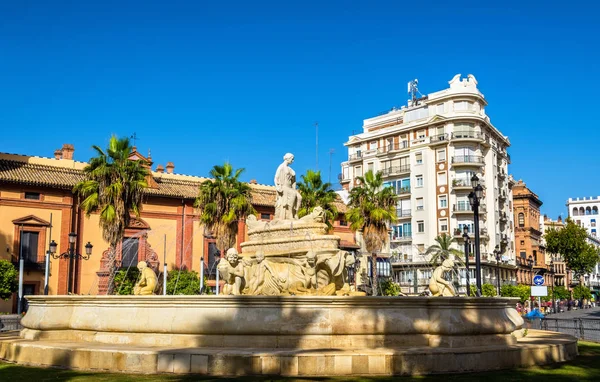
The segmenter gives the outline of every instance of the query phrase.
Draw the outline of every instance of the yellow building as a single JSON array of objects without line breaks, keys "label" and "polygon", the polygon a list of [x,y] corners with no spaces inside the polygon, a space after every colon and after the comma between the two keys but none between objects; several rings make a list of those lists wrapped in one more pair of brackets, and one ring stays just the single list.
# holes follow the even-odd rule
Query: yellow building
[{"label": "yellow building", "polygon": [[[135,265],[143,259],[157,270],[161,270],[166,262],[169,270],[184,268],[200,271],[200,259],[204,259],[206,269],[213,268],[211,262],[216,252],[214,239],[200,224],[193,205],[200,183],[207,178],[176,174],[172,163],[167,163],[166,170],[159,164],[152,173],[151,187],[145,190],[141,215],[130,224],[113,260],[109,259],[109,244],[103,240],[97,213],[87,218],[79,207],[79,200],[72,192],[73,186],[83,179],[83,169],[86,163],[73,160],[73,145],[63,145],[62,149],[56,151],[53,158],[32,157],[24,155],[0,154],[0,259],[11,260],[17,267],[20,253],[25,260],[24,294],[44,294],[45,255],[52,240],[58,244],[57,253],[66,253],[69,248],[69,233],[76,233],[75,249],[77,253],[85,254],[85,245],[89,242],[94,246],[89,260],[74,260],[71,269],[68,259],[50,260],[49,294],[103,294],[107,292],[110,278],[116,267]],[[251,181],[253,203],[260,219],[272,220],[276,195],[274,186],[259,185]],[[354,248],[354,237],[344,222],[338,219],[334,224],[334,233],[342,238],[342,247]],[[16,297],[9,301],[0,301],[0,312],[16,311]],[[239,242],[245,241],[246,229],[244,222],[239,222]],[[134,151],[131,158],[151,160]],[[336,207],[343,214],[346,206],[339,202]],[[73,271],[69,278],[69,268]]]}]

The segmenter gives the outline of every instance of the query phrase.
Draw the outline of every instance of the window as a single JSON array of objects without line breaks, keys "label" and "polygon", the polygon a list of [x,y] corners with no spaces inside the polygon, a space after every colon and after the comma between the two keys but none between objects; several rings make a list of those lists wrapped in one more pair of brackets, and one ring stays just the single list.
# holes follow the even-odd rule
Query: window
[{"label": "window", "polygon": [[436,105],[436,114],[439,114],[440,115],[444,113],[444,105],[443,103],[441,104]]},{"label": "window", "polygon": [[373,173],[374,169],[374,164],[375,163],[371,162],[367,164],[367,169],[368,171],[372,171]]},{"label": "window", "polygon": [[416,187],[423,187],[423,175],[417,175],[416,178]]},{"label": "window", "polygon": [[524,246],[525,245],[525,241],[523,240],[521,240],[520,243],[521,246]]},{"label": "window", "polygon": [[138,252],[139,242],[138,238],[124,238],[122,246],[122,262],[121,267],[125,268],[132,267],[136,267],[138,262]]},{"label": "window", "polygon": [[446,219],[440,219],[439,222],[439,231],[442,232],[448,232],[448,220]]},{"label": "window", "polygon": [[591,227],[596,227],[596,219],[591,219]]},{"label": "window", "polygon": [[446,161],[446,150],[444,149],[439,149],[441,150],[437,150],[437,162],[441,162]]},{"label": "window", "polygon": [[340,220],[339,223],[340,226],[344,226],[344,227],[348,225],[347,221],[343,220]]},{"label": "window", "polygon": [[424,210],[424,199],[422,198],[417,198],[416,201],[416,209],[417,211],[421,211]]},{"label": "window", "polygon": [[416,164],[418,165],[423,163],[423,158],[422,153],[417,153],[415,157],[416,157]]},{"label": "window", "polygon": [[419,130],[417,133],[417,138],[420,139],[424,139],[426,137],[426,133],[425,130]]},{"label": "window", "polygon": [[524,227],[525,225],[524,219],[524,215],[523,213],[519,213],[518,216],[518,223],[519,227]]},{"label": "window", "polygon": [[424,233],[424,221],[417,221],[417,228],[418,226],[417,232],[420,233]]},{"label": "window", "polygon": [[355,168],[354,166],[354,171],[355,177],[364,175],[362,173],[362,166],[356,166]]},{"label": "window", "polygon": [[461,111],[472,110],[473,108],[473,104],[472,102],[464,101],[455,101],[454,103],[454,107],[455,111]]},{"label": "window", "polygon": [[32,200],[39,200],[41,199],[41,195],[40,193],[32,192],[25,192],[24,197],[25,199]]},{"label": "window", "polygon": [[264,220],[270,220],[270,214],[268,213],[261,213],[261,214],[260,218]]},{"label": "window", "polygon": [[438,198],[438,204],[439,208],[447,208],[447,195],[440,195]]},{"label": "window", "polygon": [[447,183],[447,179],[446,172],[441,172],[437,174],[437,182],[438,186],[446,185]]},{"label": "window", "polygon": [[349,167],[343,167],[343,179],[350,179],[349,172]]},{"label": "window", "polygon": [[594,236],[595,238],[597,231],[596,233],[596,229],[591,229],[591,233],[593,237]]},{"label": "window", "polygon": [[27,262],[37,262],[38,250],[39,236],[39,232],[33,232],[23,231],[21,239],[21,246],[20,250],[24,260]]}]

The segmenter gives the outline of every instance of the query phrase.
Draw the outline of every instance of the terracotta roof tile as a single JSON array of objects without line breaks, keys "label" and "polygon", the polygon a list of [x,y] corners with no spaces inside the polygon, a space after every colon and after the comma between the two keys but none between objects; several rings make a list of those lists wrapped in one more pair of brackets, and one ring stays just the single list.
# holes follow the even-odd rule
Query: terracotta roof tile
[{"label": "terracotta roof tile", "polygon": [[[55,187],[63,189],[72,189],[75,184],[84,179],[83,174],[81,170],[36,164],[4,159],[0,159],[0,183],[23,184],[37,186]],[[190,199],[194,199],[198,194],[199,185],[208,178],[194,177],[187,177],[190,179],[175,179],[161,174],[153,177],[159,187],[146,189],[144,193],[154,196],[172,197]],[[276,193],[273,186],[251,184],[253,204],[260,206],[268,206],[272,207],[275,205]],[[339,200],[335,203],[339,212],[346,213],[346,206]]]}]

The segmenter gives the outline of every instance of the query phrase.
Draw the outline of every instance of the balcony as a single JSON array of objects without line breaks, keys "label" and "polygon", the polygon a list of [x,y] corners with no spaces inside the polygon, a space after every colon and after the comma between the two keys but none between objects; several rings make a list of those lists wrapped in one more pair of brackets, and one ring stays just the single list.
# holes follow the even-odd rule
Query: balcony
[{"label": "balcony", "polygon": [[402,255],[392,255],[390,258],[390,262],[393,264],[412,263],[413,261],[413,257],[412,255],[404,254]]},{"label": "balcony", "polygon": [[505,170],[503,168],[499,168],[498,171],[498,178],[504,180],[502,179],[506,179],[506,175],[507,175]]},{"label": "balcony", "polygon": [[457,166],[473,166],[480,167],[484,166],[484,160],[483,156],[475,155],[459,155],[461,156],[456,156],[452,157],[452,165],[456,167]]},{"label": "balcony", "polygon": [[498,198],[501,200],[506,200],[507,198],[507,192],[505,190],[501,190],[498,195]]},{"label": "balcony", "polygon": [[453,179],[452,183],[453,189],[458,190],[469,190],[471,191],[473,187],[470,179]]},{"label": "balcony", "polygon": [[402,166],[394,166],[382,169],[382,176],[386,177],[398,175],[403,174],[410,173],[410,165],[406,165]]},{"label": "balcony", "polygon": [[472,131],[460,131],[456,132],[451,133],[451,140],[454,141],[469,141],[484,142],[484,136],[480,132]]},{"label": "balcony", "polygon": [[351,179],[349,178],[344,178],[344,177],[342,173],[339,173],[338,176],[338,181],[341,185],[342,184],[350,182]]},{"label": "balcony", "polygon": [[509,222],[508,221],[508,214],[506,212],[502,212],[499,214],[499,218],[500,222],[505,223]]},{"label": "balcony", "polygon": [[411,192],[411,187],[409,186],[405,186],[407,187],[399,187],[396,191],[396,195],[403,196],[409,196]]},{"label": "balcony", "polygon": [[429,137],[420,137],[411,141],[411,147],[427,144],[429,143]]},{"label": "balcony", "polygon": [[[486,228],[480,228],[480,239],[483,240],[489,240],[489,238],[488,233]],[[462,239],[463,235],[463,230],[458,228],[455,228],[453,234],[454,232],[454,237],[457,239]],[[470,228],[468,233],[470,240],[474,242],[474,232],[473,228]]]},{"label": "balcony", "polygon": [[397,152],[406,149],[410,148],[409,147],[408,141],[403,141],[396,144],[392,144],[384,145],[384,146],[377,149],[377,155],[383,155],[385,154]]},{"label": "balcony", "polygon": [[396,235],[392,234],[391,239],[392,242],[407,242],[412,241],[412,235],[409,231],[409,233],[405,233],[401,235]]},{"label": "balcony", "polygon": [[430,136],[430,143],[431,145],[444,144],[448,142],[448,134],[444,133],[445,134],[441,134]]},{"label": "balcony", "polygon": [[410,209],[396,209],[396,214],[397,218],[402,219],[406,218],[410,218],[412,214]]},{"label": "balcony", "polygon": [[360,151],[354,154],[349,155],[348,161],[350,162],[354,162],[362,160],[363,157],[361,152]]},{"label": "balcony", "polygon": [[[45,261],[31,261],[26,259],[24,262],[24,270],[29,271],[45,271]],[[20,265],[18,261],[12,261],[13,266],[18,270]]]},{"label": "balcony", "polygon": [[[470,204],[468,203],[461,203],[457,204],[453,204],[453,213],[458,215],[459,214],[473,214],[473,210]],[[482,203],[479,207],[479,211],[480,217],[481,219],[485,219],[485,215],[487,211],[486,205]]]}]

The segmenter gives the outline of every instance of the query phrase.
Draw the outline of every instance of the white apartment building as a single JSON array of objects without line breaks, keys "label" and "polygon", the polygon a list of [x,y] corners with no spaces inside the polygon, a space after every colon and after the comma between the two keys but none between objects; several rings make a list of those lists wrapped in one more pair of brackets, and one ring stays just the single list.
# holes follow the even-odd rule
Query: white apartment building
[{"label": "white apartment building", "polygon": [[[588,233],[588,242],[600,249],[600,236],[598,233],[599,214],[598,214],[600,207],[600,196],[596,196],[594,197],[587,197],[569,198],[566,204],[569,216],[575,223],[584,228],[585,228]],[[596,264],[594,271],[590,274],[584,276],[584,282],[589,286],[593,288],[596,292],[600,292],[600,264]]]},{"label": "white apartment building", "polygon": [[[458,73],[449,83],[449,88],[429,94],[400,108],[395,108],[383,114],[364,120],[362,133],[351,136],[345,144],[348,148],[348,160],[342,163],[340,181],[344,189],[349,190],[357,185],[356,178],[369,170],[382,172],[386,185],[394,188],[398,196],[397,207],[398,222],[391,229],[389,246],[382,255],[391,257],[398,282],[420,292],[428,282],[432,270],[422,254],[428,246],[435,244],[434,238],[444,233],[457,237],[457,247],[463,249],[463,227],[467,227],[471,239],[474,243],[474,215],[467,196],[472,191],[471,178],[476,173],[485,189],[480,209],[480,235],[484,282],[491,282],[495,275],[496,260],[492,254],[496,245],[503,244],[502,265],[514,269],[515,265],[512,224],[511,192],[507,167],[511,160],[507,152],[510,142],[491,122],[485,111],[487,102],[477,86],[477,81],[472,74],[463,79]],[[417,272],[414,266],[419,264],[424,266]],[[458,277],[464,283],[464,272]],[[475,283],[473,270],[470,283]]]}]

